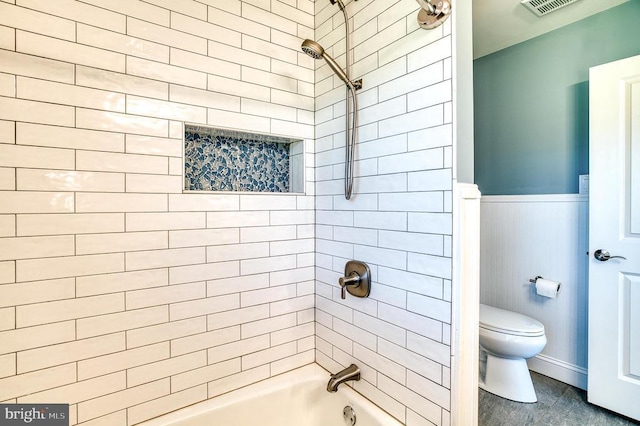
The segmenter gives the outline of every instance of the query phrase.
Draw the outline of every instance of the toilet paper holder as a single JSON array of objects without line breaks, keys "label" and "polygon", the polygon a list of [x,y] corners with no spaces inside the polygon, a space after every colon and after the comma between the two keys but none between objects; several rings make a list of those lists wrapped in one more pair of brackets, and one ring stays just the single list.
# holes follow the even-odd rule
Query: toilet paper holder
[{"label": "toilet paper holder", "polygon": [[[538,279],[545,279],[541,276],[536,276],[535,278],[529,279],[529,282],[535,284],[536,284]],[[558,283],[558,287],[557,289],[559,292],[561,285],[561,283]]]}]

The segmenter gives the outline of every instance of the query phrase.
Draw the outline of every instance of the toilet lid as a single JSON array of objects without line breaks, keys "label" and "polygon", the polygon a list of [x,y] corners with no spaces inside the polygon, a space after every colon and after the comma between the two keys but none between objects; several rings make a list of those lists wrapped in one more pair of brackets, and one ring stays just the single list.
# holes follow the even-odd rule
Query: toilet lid
[{"label": "toilet lid", "polygon": [[526,336],[539,336],[544,334],[544,325],[536,320],[527,316],[517,313],[482,304],[480,304],[479,320],[481,328],[508,334]]}]

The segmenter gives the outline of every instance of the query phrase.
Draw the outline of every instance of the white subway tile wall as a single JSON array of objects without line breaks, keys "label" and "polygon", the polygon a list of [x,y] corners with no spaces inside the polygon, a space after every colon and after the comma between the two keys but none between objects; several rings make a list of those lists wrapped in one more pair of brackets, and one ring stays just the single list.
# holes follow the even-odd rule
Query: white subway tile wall
[{"label": "white subway tile wall", "polygon": [[[71,424],[131,425],[314,361],[314,119],[314,64],[298,51],[301,40],[314,34],[313,0],[286,1],[172,0],[18,0],[0,2],[0,401],[71,403]],[[183,194],[182,153],[183,122],[239,128],[305,138],[306,195]]]},{"label": "white subway tile wall", "polygon": [[[316,361],[330,371],[337,371],[353,362],[362,369],[362,381],[354,383],[356,389],[407,425],[448,425],[450,420],[450,395],[451,253],[452,213],[450,204],[452,185],[452,148],[451,117],[445,113],[453,95],[450,77],[452,48],[450,23],[430,31],[419,30],[416,21],[417,6],[414,2],[393,0],[362,0],[348,2],[347,9],[352,19],[353,79],[363,78],[363,88],[358,92],[360,111],[359,143],[356,149],[355,195],[349,203],[343,198],[345,87],[323,61],[316,61],[316,68]],[[343,67],[346,63],[343,16],[339,9],[328,1],[315,1],[317,40]],[[341,298],[337,280],[343,275],[345,262],[353,258],[368,263],[372,273],[372,289],[369,299]]]}]

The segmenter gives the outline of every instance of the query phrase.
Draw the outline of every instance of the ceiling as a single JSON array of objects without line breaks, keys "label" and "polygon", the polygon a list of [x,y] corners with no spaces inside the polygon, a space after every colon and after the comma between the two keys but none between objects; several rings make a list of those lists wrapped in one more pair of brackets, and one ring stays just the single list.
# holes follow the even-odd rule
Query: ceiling
[{"label": "ceiling", "polygon": [[539,18],[520,4],[520,0],[473,0],[473,25],[474,47],[474,59],[481,57],[564,26],[623,3],[629,0],[581,0]]}]

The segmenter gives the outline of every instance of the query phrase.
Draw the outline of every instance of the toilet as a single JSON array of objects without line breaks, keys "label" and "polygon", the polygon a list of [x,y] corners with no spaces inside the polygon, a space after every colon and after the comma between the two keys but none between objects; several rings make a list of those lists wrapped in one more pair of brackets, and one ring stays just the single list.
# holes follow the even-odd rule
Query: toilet
[{"label": "toilet", "polygon": [[544,325],[532,318],[510,311],[486,305],[480,303],[479,320],[479,341],[481,350],[479,386],[486,391],[507,399],[519,402],[531,403],[538,402],[526,361],[527,359],[535,356],[542,351],[546,344],[546,339]]}]

